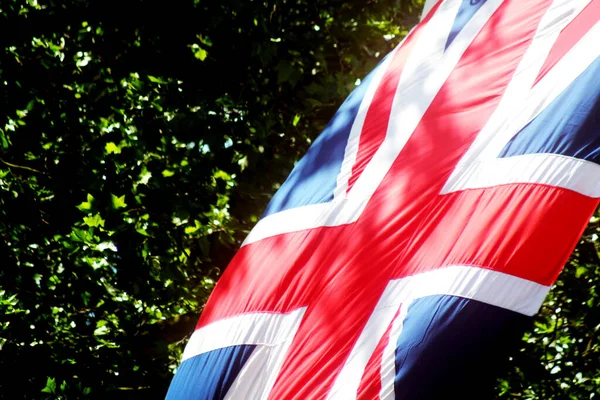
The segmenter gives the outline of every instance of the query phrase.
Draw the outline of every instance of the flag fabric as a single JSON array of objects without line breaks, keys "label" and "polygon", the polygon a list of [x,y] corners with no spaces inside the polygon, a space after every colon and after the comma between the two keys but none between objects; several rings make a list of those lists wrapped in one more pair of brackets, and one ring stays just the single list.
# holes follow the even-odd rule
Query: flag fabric
[{"label": "flag fabric", "polygon": [[522,321],[535,314],[576,244],[600,197],[600,78],[600,0],[443,0],[430,7],[423,19],[348,98],[276,194],[216,286],[189,341],[166,398],[171,399],[442,399],[460,387],[462,399],[469,398],[480,377],[499,361],[498,352]]}]

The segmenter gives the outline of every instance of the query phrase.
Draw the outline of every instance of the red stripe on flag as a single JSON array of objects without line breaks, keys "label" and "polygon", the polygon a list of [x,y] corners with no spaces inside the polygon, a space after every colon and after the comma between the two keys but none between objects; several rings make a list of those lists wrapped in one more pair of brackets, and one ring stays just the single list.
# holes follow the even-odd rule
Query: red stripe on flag
[{"label": "red stripe on flag", "polygon": [[304,319],[297,333],[269,398],[274,399],[310,398],[324,399],[389,280],[404,275],[404,260],[419,250],[412,239],[421,234],[421,227],[428,222],[428,208],[434,204],[445,181],[458,161],[495,108],[551,0],[524,4],[518,0],[504,1],[473,42],[426,113],[425,120],[411,137],[393,166],[356,223],[338,228],[346,233],[334,235],[338,241],[322,241],[317,248],[327,250],[328,254],[313,278],[313,285],[322,278],[322,286],[311,299]]},{"label": "red stripe on flag", "polygon": [[524,53],[531,43],[540,20],[552,1],[548,0],[541,2],[527,3],[527,8],[519,1],[509,1],[502,4],[467,50],[423,117],[419,125],[401,152],[384,180],[371,199],[361,218],[371,218],[370,223],[382,227],[392,227],[385,232],[396,240],[400,253],[397,259],[412,258],[411,254],[418,251],[420,243],[427,239],[428,231],[421,228],[431,223],[431,215],[439,205],[439,193],[458,162],[465,154],[475,138],[495,110]]},{"label": "red stripe on flag", "polygon": [[[252,312],[286,312],[302,307],[308,307],[271,394],[270,399],[324,399],[390,279],[403,277],[423,270],[466,261],[536,280],[543,283],[556,274],[572,243],[545,253],[549,246],[557,246],[557,236],[544,221],[536,228],[532,227],[542,219],[562,227],[561,236],[571,233],[576,240],[582,227],[567,227],[569,219],[593,212],[595,201],[562,189],[516,185],[438,196],[443,184],[495,108],[550,1],[538,2],[524,7],[522,1],[504,1],[469,48],[433,103],[358,221],[353,224],[279,235],[246,246],[240,250],[217,285],[199,322],[199,327],[225,317]],[[519,236],[542,235],[545,240],[535,239],[520,250],[512,252],[505,242],[513,244]],[[551,273],[539,272],[541,263],[549,263]],[[576,204],[577,210],[566,208],[566,204]],[[526,218],[537,218],[529,225]],[[508,239],[500,226],[509,231]]]},{"label": "red stripe on flag", "polygon": [[550,186],[529,184],[512,184],[482,189],[474,189],[443,195],[429,211],[429,221],[421,227],[421,235],[411,244],[419,251],[411,251],[410,259],[405,260],[407,267],[402,274],[413,274],[450,265],[469,265],[487,268],[519,277],[545,285],[550,285],[555,281],[579,239],[598,203],[597,199],[590,198],[569,190]]},{"label": "red stripe on flag", "polygon": [[394,322],[400,313],[401,308],[404,305],[401,305],[385,332],[367,363],[358,391],[357,400],[378,400],[382,388],[381,377],[381,372],[383,357],[383,353],[389,342],[392,328]]},{"label": "red stripe on flag", "polygon": [[395,55],[377,88],[370,106],[367,112],[359,140],[358,150],[351,174],[348,181],[347,194],[351,189],[366,166],[371,160],[385,138],[387,131],[390,116],[394,98],[404,66],[413,49],[415,43],[418,39],[418,32],[415,31],[406,41]]},{"label": "red stripe on flag", "polygon": [[426,16],[406,40],[395,56],[391,63],[374,95],[373,99],[367,113],[360,136],[358,150],[356,158],[348,184],[346,192],[348,193],[385,138],[392,106],[394,98],[404,66],[412,50],[413,45],[418,39],[418,35],[421,28],[430,21],[442,2],[440,1],[433,6]]}]

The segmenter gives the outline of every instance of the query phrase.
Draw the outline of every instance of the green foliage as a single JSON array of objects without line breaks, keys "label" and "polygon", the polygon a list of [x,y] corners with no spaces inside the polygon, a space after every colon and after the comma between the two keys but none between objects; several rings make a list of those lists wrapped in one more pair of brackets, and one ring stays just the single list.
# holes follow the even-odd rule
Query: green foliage
[{"label": "green foliage", "polygon": [[219,0],[170,3],[63,0],[15,0],[0,6],[0,81],[2,85],[0,133],[0,303],[3,317],[0,321],[0,397],[19,392],[23,398],[162,398],[181,355],[182,347],[218,277],[276,189],[350,91],[415,23],[419,9],[408,1],[381,0],[372,2]]},{"label": "green foliage", "polygon": [[[166,3],[66,0],[16,0],[3,3],[0,9],[0,77],[1,91],[0,154],[0,310],[0,398],[53,399],[80,398],[162,398],[180,358],[184,343],[217,279],[269,199],[345,97],[417,21],[420,1],[373,0],[368,2],[259,0],[194,1]],[[598,220],[593,221],[530,331],[523,336],[522,349],[511,356],[512,369],[498,382],[498,398],[543,399],[591,398],[599,390],[599,301]]]}]

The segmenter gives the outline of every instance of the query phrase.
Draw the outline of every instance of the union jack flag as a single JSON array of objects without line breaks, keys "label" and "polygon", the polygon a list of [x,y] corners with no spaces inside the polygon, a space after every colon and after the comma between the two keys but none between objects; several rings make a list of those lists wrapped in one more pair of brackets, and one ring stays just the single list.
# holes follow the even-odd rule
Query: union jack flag
[{"label": "union jack flag", "polygon": [[183,361],[171,385],[167,399],[450,399],[451,389],[473,387],[473,373],[491,367],[487,357],[502,346],[519,321],[536,313],[578,240],[600,197],[600,103],[600,0],[442,0],[429,9],[420,24],[380,64],[349,97],[271,201],[263,215],[219,281],[184,352]]}]

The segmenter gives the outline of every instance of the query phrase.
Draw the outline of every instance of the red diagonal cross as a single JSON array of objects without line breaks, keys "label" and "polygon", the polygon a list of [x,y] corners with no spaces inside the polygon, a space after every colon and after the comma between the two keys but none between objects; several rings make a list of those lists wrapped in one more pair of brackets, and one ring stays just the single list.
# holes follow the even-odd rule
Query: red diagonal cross
[{"label": "red diagonal cross", "polygon": [[[275,236],[247,245],[240,250],[220,280],[200,320],[198,328],[227,317],[258,312],[288,313],[303,306],[307,308],[269,399],[318,399],[325,398],[382,293],[390,280],[449,265],[473,265],[504,272],[546,285],[553,283],[573,244],[560,239],[566,234],[577,238],[579,232],[564,232],[580,228],[568,223],[573,214],[563,214],[565,203],[582,218],[593,210],[595,201],[559,188],[546,189],[537,207],[519,207],[540,189],[534,185],[515,185],[465,191],[439,195],[444,183],[496,107],[534,33],[539,20],[551,1],[540,1],[537,14],[515,1],[506,1],[496,12],[475,39],[443,86],[357,222],[341,226],[318,228]],[[365,139],[380,144],[385,134],[392,101],[403,65],[420,33],[416,30],[395,57],[374,98],[365,123]],[[360,171],[372,157],[375,147],[360,154],[355,171]],[[534,238],[520,246],[511,246],[511,242],[522,237]],[[526,224],[527,219],[542,221],[534,226]],[[537,269],[536,265],[557,266],[553,269]],[[533,253],[537,259],[534,266],[530,260]],[[552,191],[561,192],[561,196],[552,196]],[[505,223],[508,217],[515,223]]]}]

